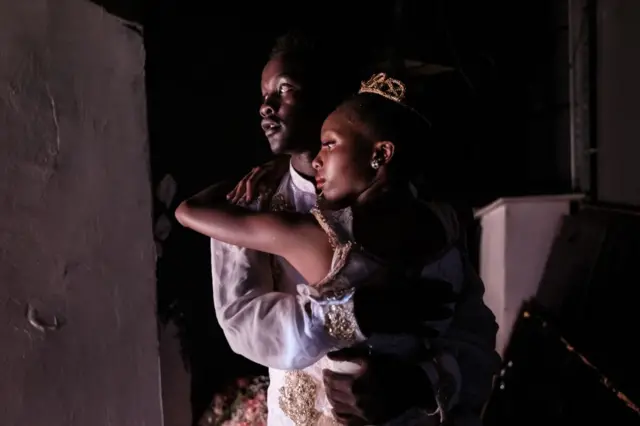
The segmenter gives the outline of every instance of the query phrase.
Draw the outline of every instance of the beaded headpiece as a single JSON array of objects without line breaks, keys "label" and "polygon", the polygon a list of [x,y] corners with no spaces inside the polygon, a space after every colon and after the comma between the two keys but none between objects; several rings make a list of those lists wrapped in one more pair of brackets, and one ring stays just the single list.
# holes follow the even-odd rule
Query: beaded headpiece
[{"label": "beaded headpiece", "polygon": [[362,82],[358,94],[367,93],[371,93],[376,94],[399,104],[418,116],[430,127],[431,125],[430,121],[418,111],[405,102],[406,92],[406,87],[404,83],[399,80],[388,77],[385,72],[374,74],[367,82]]},{"label": "beaded headpiece", "polygon": [[372,93],[377,94],[398,103],[403,104],[406,92],[406,86],[400,81],[389,77],[384,73],[379,73],[374,75],[367,81],[362,83],[358,93]]}]

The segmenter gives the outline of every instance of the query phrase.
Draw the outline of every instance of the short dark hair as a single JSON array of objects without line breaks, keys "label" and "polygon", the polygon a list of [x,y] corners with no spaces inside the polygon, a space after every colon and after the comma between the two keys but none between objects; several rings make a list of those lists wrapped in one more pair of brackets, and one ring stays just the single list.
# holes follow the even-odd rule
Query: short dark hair
[{"label": "short dark hair", "polygon": [[292,56],[311,54],[320,47],[320,41],[317,36],[307,33],[301,31],[296,29],[297,30],[291,30],[277,38],[275,43],[271,50],[270,59],[280,55]]},{"label": "short dark hair", "polygon": [[320,101],[327,104],[332,109],[344,100],[357,92],[362,76],[362,71],[367,60],[368,53],[364,46],[355,45],[354,40],[339,34],[322,34],[314,30],[292,29],[277,39],[271,51],[270,58],[281,57],[295,62],[312,85],[311,89],[322,95]]},{"label": "short dark hair", "polygon": [[431,139],[431,125],[423,116],[413,109],[379,95],[370,93],[363,93],[352,96],[341,105],[350,109],[355,113],[367,132],[367,137],[380,141],[390,141],[396,145],[395,161],[390,163],[394,171],[403,177],[411,179],[418,174]]}]

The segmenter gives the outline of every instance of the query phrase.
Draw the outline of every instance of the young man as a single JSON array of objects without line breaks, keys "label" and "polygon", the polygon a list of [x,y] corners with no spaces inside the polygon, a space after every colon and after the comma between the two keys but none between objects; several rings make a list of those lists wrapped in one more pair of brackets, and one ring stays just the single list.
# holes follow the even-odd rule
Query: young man
[{"label": "young man", "polygon": [[[269,368],[272,379],[268,400],[270,425],[292,424],[291,407],[283,406],[279,392],[286,379],[285,370],[301,369],[316,361],[331,348],[326,328],[321,326],[323,319],[310,312],[297,295],[296,285],[305,281],[285,260],[211,240],[214,301],[218,320],[233,351]],[[493,347],[495,332],[493,317],[478,297],[481,283],[461,296],[462,303],[481,303],[477,310],[481,324],[490,324],[483,339],[473,341],[462,335],[451,338],[464,344],[449,344],[444,338],[440,346],[452,349],[450,356],[440,360],[426,359],[421,363],[411,364],[381,356],[346,350],[332,355],[335,359],[356,361],[364,368],[356,375],[325,372],[325,386],[337,421],[351,424],[381,424],[392,420],[412,407],[437,408],[447,411],[471,394],[473,401],[463,407],[477,418],[478,402],[486,399],[497,364]],[[252,204],[256,208],[287,209],[303,212],[309,211],[316,201],[311,162],[319,145],[319,130],[323,121],[340,100],[358,90],[359,79],[347,56],[339,55],[339,50],[289,34],[278,41],[262,74],[261,124],[274,154],[290,156],[289,168],[272,198]],[[432,294],[421,294],[419,298],[425,321],[457,321],[443,306],[450,300],[434,284]],[[356,321],[367,321],[358,317],[358,304],[380,305],[377,297],[358,297],[354,300]],[[473,371],[468,374],[464,365],[458,365],[456,358],[463,359]],[[307,348],[303,353],[288,351],[289,346]],[[391,318],[402,316],[400,309],[393,314],[383,313]],[[438,424],[440,416],[432,416],[434,424]],[[461,387],[461,372],[466,386]]]}]

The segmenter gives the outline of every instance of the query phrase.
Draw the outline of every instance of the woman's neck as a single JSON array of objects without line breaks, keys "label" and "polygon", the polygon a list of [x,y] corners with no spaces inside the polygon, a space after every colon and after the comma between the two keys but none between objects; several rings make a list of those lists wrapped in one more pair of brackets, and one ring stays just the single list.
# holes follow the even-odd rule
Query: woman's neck
[{"label": "woman's neck", "polygon": [[353,210],[369,210],[373,208],[376,210],[385,210],[392,209],[396,210],[399,208],[411,206],[415,198],[412,193],[408,184],[403,182],[398,181],[393,183],[387,182],[375,182],[360,195],[353,205]]}]

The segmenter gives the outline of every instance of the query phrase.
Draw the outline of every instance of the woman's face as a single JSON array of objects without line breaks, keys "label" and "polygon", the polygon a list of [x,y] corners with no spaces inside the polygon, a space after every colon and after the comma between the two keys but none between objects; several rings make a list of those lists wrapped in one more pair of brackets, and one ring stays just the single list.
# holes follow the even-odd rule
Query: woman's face
[{"label": "woman's face", "polygon": [[347,105],[343,105],[329,115],[322,126],[321,135],[321,149],[312,164],[316,170],[316,185],[319,193],[321,192],[325,202],[333,208],[339,208],[350,204],[364,191],[371,186],[376,176],[376,172],[371,165],[371,161],[374,155],[375,142],[366,137],[366,130],[356,114]]}]

